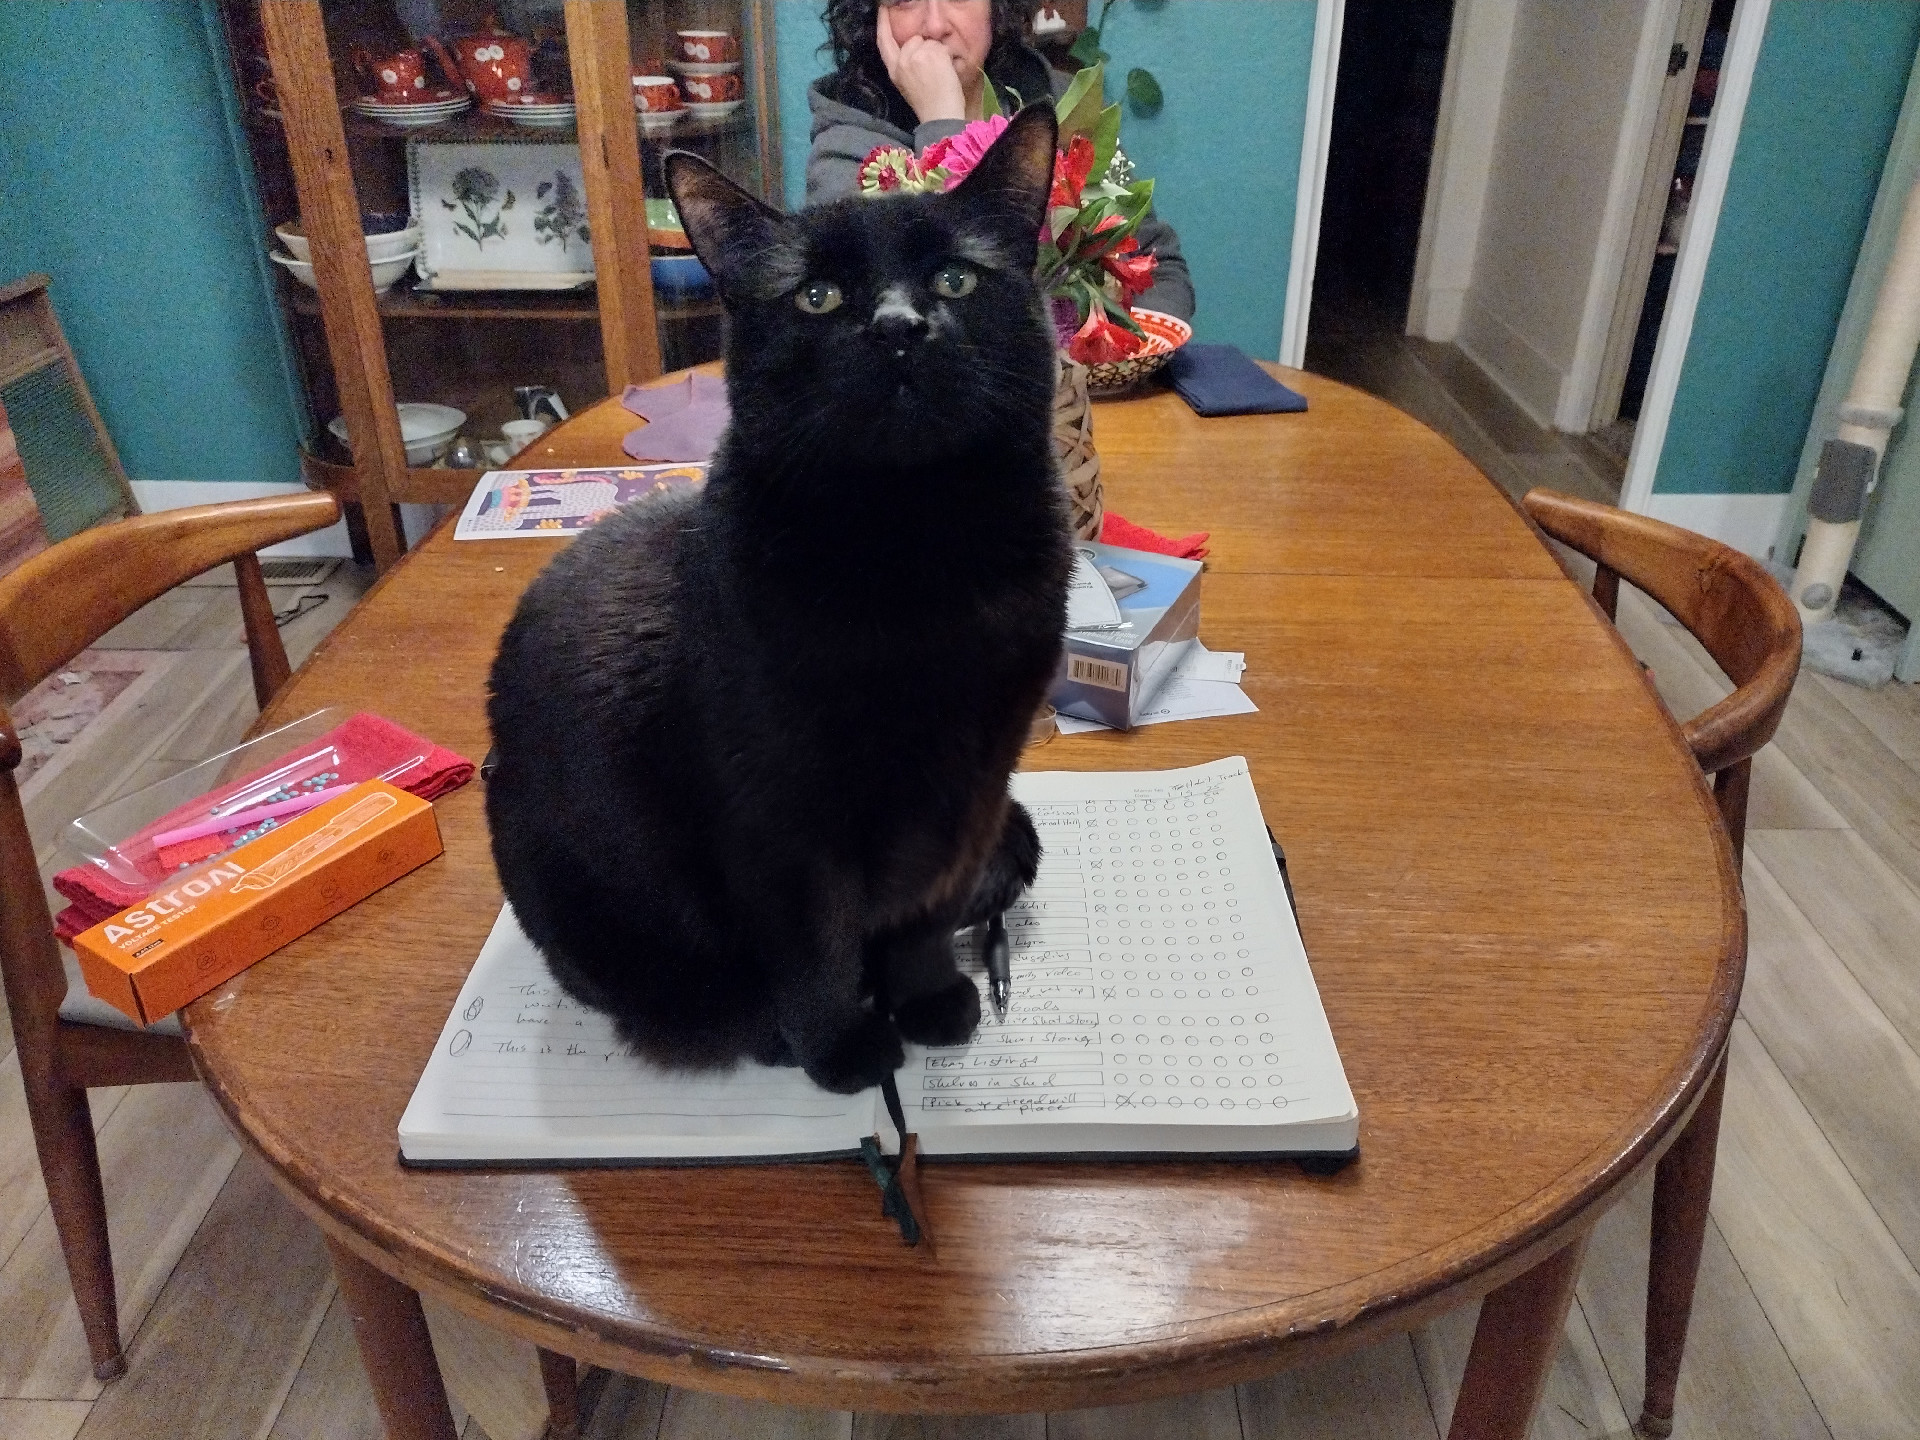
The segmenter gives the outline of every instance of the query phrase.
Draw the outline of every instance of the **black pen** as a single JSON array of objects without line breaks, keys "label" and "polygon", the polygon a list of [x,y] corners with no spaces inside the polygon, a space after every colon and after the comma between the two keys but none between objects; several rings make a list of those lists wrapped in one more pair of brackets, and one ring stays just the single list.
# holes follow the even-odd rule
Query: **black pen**
[{"label": "black pen", "polygon": [[997,1021],[1004,1024],[1011,995],[1010,946],[1003,914],[997,914],[988,923],[984,956],[986,973],[988,977],[990,996]]}]

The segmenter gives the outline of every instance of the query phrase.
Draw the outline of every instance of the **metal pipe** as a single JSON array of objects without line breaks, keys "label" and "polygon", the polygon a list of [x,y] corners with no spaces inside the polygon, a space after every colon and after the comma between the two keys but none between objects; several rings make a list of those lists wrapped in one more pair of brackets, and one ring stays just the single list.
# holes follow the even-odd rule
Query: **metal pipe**
[{"label": "metal pipe", "polygon": [[1876,483],[1890,432],[1903,416],[1901,403],[1920,337],[1920,185],[1910,190],[1888,268],[1881,285],[1847,398],[1838,409],[1835,438],[1824,447],[1810,505],[1807,531],[1790,593],[1805,626],[1831,618],[1856,543],[1867,500]]}]

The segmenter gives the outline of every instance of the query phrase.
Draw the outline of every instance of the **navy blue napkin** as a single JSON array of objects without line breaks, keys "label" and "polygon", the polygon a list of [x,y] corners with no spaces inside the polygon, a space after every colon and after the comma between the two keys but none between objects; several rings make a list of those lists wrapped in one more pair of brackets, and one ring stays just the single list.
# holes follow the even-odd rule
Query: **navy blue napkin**
[{"label": "navy blue napkin", "polygon": [[1197,414],[1207,417],[1259,413],[1293,413],[1307,410],[1307,398],[1277,382],[1237,347],[1226,344],[1198,344],[1189,342],[1175,351],[1165,370],[1175,389]]}]

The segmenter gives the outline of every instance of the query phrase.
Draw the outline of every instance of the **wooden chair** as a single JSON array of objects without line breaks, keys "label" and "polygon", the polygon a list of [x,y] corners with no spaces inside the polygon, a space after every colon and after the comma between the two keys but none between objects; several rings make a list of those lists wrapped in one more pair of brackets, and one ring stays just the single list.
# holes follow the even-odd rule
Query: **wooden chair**
[{"label": "wooden chair", "polygon": [[47,536],[55,542],[108,518],[137,513],[138,508],[121,463],[51,304],[49,276],[37,273],[0,286],[0,387],[12,412],[19,454],[32,474],[32,486]]},{"label": "wooden chair", "polygon": [[256,554],[259,549],[335,523],[340,504],[328,494],[306,494],[201,506],[128,519],[81,532],[34,556],[0,581],[0,963],[36,1148],[97,1378],[110,1381],[125,1371],[101,1177],[87,1098],[88,1087],[193,1080],[194,1074],[177,1020],[140,1030],[96,1002],[92,1013],[70,991],[15,777],[23,753],[7,707],[140,607],[181,582],[225,562],[235,566],[256,695],[262,707],[291,674]]},{"label": "wooden chair", "polygon": [[[1757,562],[1723,544],[1666,523],[1544,489],[1534,489],[1520,501],[1523,511],[1547,534],[1595,561],[1594,598],[1610,621],[1616,618],[1619,582],[1623,577],[1659,602],[1704,646],[1735,686],[1732,693],[1680,726],[1701,771],[1712,777],[1714,797],[1731,840],[1737,867],[1743,855],[1752,756],[1775,734],[1797,677],[1801,648],[1801,620],[1785,592]],[[1646,1320],[1645,1397],[1636,1430],[1644,1436],[1663,1437],[1672,1431],[1674,1401],[1708,1212],[1726,1067],[1724,1054],[1689,1124],[1658,1164],[1653,1211]]]}]

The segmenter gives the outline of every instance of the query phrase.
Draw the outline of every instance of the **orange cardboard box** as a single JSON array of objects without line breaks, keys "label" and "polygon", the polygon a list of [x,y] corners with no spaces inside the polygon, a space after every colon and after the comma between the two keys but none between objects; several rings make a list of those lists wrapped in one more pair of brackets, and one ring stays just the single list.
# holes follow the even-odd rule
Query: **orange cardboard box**
[{"label": "orange cardboard box", "polygon": [[73,943],[88,990],[144,1025],[163,1017],[443,851],[432,804],[379,780],[364,783],[236,850],[211,867],[80,934]]}]

